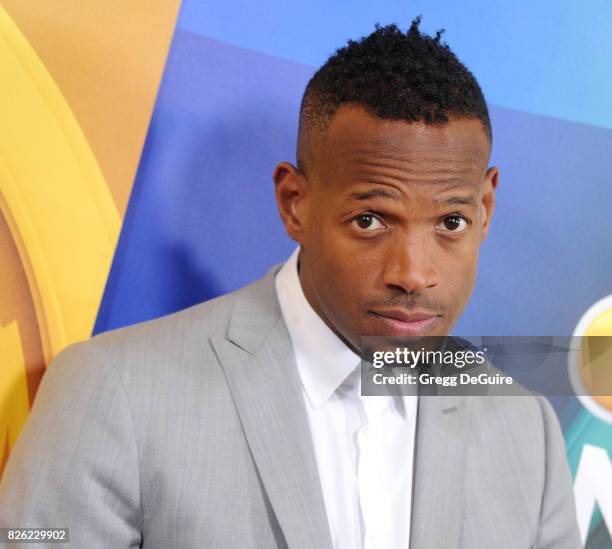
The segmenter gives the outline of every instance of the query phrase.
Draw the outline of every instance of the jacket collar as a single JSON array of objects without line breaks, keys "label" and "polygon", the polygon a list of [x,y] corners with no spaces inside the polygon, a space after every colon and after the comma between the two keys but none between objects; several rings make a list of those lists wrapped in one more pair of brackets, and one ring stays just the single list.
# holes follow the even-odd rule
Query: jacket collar
[{"label": "jacket collar", "polygon": [[[290,337],[283,319],[274,286],[274,277],[282,265],[276,265],[262,278],[236,293],[226,338],[211,338],[211,342],[226,376],[248,444],[272,507],[289,548],[294,549],[331,549],[332,545],[307,416]],[[464,511],[461,503],[464,499],[463,471],[469,435],[469,410],[463,397],[448,395],[420,398],[418,411],[411,530],[411,545],[436,548],[458,546]],[[439,529],[439,516],[444,517],[445,528]]]},{"label": "jacket collar", "polygon": [[264,342],[274,327],[281,318],[281,312],[276,295],[274,285],[274,277],[281,268],[283,264],[277,264],[271,268],[265,276],[236,292],[234,304],[231,314],[227,334],[227,338],[249,354],[253,354]]}]

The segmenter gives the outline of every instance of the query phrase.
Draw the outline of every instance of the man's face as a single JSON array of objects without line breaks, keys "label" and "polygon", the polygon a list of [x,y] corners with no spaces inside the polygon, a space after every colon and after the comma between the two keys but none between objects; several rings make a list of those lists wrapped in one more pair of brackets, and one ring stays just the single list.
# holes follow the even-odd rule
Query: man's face
[{"label": "man's face", "polygon": [[279,208],[290,236],[301,244],[300,279],[306,298],[317,313],[339,336],[358,349],[361,336],[396,336],[447,335],[466,305],[475,283],[480,242],[486,237],[493,208],[498,169],[487,169],[489,144],[480,120],[457,119],[435,126],[374,118],[360,107],[344,106],[336,113],[313,153],[307,169],[308,179],[289,164],[281,163],[275,173]]}]

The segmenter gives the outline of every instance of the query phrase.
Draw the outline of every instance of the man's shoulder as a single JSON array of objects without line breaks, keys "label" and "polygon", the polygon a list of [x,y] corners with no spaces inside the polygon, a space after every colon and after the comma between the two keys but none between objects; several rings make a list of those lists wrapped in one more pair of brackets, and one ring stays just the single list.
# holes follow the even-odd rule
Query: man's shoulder
[{"label": "man's shoulder", "polygon": [[226,333],[233,306],[237,296],[243,290],[237,290],[160,317],[105,332],[92,337],[90,342],[95,345],[106,348],[126,345],[130,346],[157,341],[169,345],[177,343],[179,339],[207,336],[222,336]]},{"label": "man's shoulder", "polygon": [[240,289],[161,317],[101,333],[85,341],[70,345],[57,356],[53,363],[78,362],[83,365],[89,362],[98,362],[102,361],[117,365],[125,373],[134,367],[141,368],[144,364],[150,371],[158,365],[164,368],[177,364],[196,360],[200,362],[213,352],[209,342],[211,338],[228,339],[231,320],[236,308],[249,310],[254,316],[263,316],[277,305],[269,302],[275,300],[273,279],[274,267],[266,276],[251,283]]},{"label": "man's shoulder", "polygon": [[153,351],[168,353],[177,348],[193,342],[205,340],[212,336],[223,337],[226,333],[234,303],[240,290],[238,290],[166,315],[157,318],[101,333],[80,344],[94,349],[99,349],[114,356],[136,353],[140,350],[149,354]]},{"label": "man's shoulder", "polygon": [[496,439],[500,437],[519,445],[528,448],[538,453],[552,431],[557,435],[561,430],[559,420],[548,398],[517,384],[511,393],[505,394],[492,394],[485,396],[471,396],[465,397],[473,413],[471,417],[479,429]]}]

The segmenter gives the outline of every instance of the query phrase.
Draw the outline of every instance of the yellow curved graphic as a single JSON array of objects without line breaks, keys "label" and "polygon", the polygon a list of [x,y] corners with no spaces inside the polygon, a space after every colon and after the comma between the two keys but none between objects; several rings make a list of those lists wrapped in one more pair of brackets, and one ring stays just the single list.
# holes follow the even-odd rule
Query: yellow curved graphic
[{"label": "yellow curved graphic", "polygon": [[[600,367],[596,371],[595,364],[596,360],[590,358],[588,377],[585,368],[580,369],[583,375],[583,381],[587,382],[587,387],[605,387],[609,388],[611,384],[610,366],[609,361],[612,356],[612,350],[610,347],[612,340],[612,302],[610,306],[594,316],[589,325],[585,333],[589,348],[588,351],[599,356]],[[595,394],[592,398],[598,404],[609,412],[612,412],[612,395],[603,396]],[[596,342],[601,342],[598,346]]]},{"label": "yellow curved graphic", "polygon": [[2,125],[0,136],[0,210],[7,222],[26,272],[40,330],[46,363],[69,343],[90,337],[117,241],[121,221],[105,180],[85,138],[66,101],[34,51],[4,9],[0,7],[0,63],[2,78],[0,89],[0,118]]},{"label": "yellow curved graphic", "polygon": [[0,356],[2,356],[2,383],[0,383],[0,418],[6,418],[6,425],[4,430],[0,431],[2,435],[0,457],[6,443],[9,447],[13,446],[21,429],[27,418],[29,411],[29,403],[22,346],[17,322],[13,322],[6,327],[0,327]]},{"label": "yellow curved graphic", "polygon": [[610,371],[610,364],[612,360],[612,294],[600,299],[588,308],[577,323],[573,336],[579,338],[581,349],[578,355],[570,355],[568,362],[570,378],[578,399],[591,414],[605,422],[612,423],[612,375]]},{"label": "yellow curved graphic", "polygon": [[[121,220],[110,191],[85,137],[64,97],[30,45],[4,9],[0,7],[0,179],[0,215],[4,218],[26,276],[28,289],[34,306],[45,364],[70,343],[90,337],[108,275],[120,230]],[[28,384],[24,351],[18,323],[9,319],[0,325],[0,475],[10,449],[14,444],[29,411]],[[12,269],[9,263],[0,267]]]},{"label": "yellow curved graphic", "polygon": [[587,329],[585,335],[590,336],[612,336],[612,306],[597,315],[596,315]]}]

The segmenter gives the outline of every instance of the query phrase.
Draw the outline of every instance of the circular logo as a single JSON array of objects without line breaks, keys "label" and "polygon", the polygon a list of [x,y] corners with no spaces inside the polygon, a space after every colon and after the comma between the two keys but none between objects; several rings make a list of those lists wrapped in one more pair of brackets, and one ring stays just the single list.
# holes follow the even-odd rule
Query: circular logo
[{"label": "circular logo", "polygon": [[576,343],[581,352],[568,353],[568,367],[571,384],[577,397],[585,408],[596,417],[612,425],[612,294],[598,301],[587,310],[578,322],[573,334]]}]

